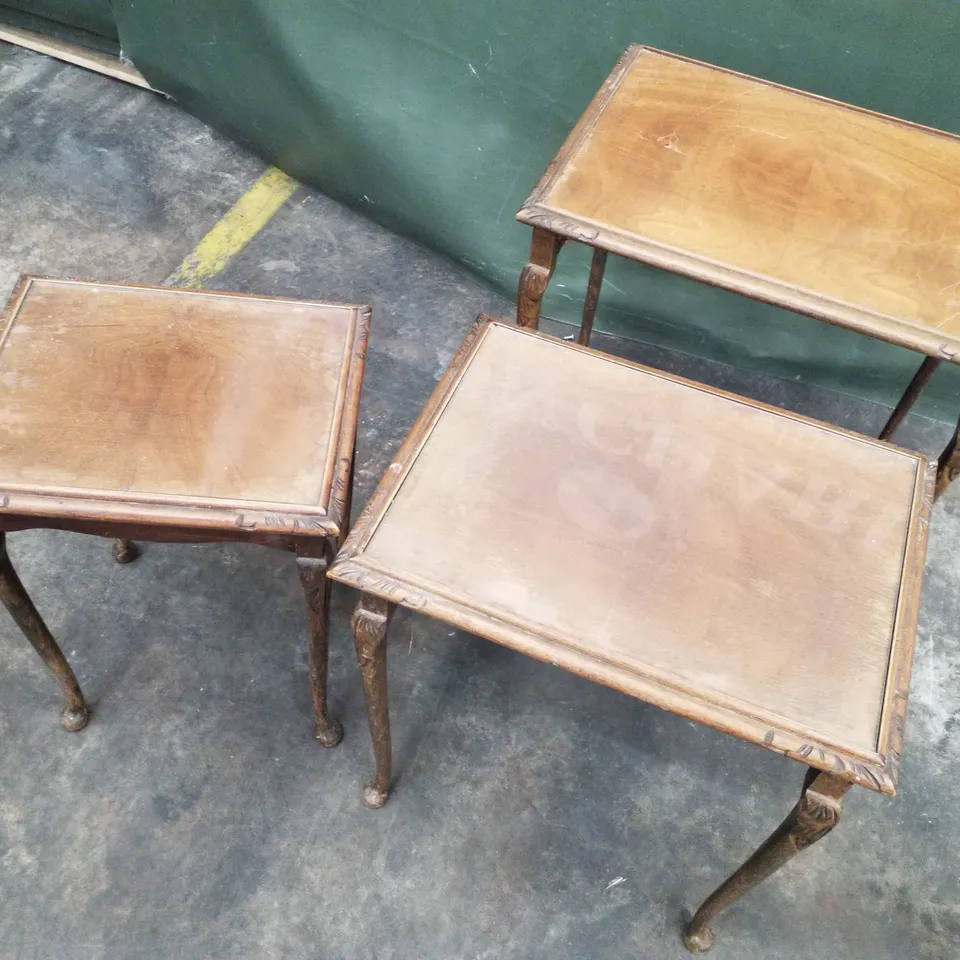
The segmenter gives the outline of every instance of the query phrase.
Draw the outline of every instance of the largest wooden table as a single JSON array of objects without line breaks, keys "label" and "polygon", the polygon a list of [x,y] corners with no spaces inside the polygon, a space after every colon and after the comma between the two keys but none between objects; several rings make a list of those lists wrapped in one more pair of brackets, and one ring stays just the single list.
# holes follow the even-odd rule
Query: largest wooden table
[{"label": "largest wooden table", "polygon": [[[642,46],[631,46],[619,61],[516,217],[534,228],[530,259],[520,276],[518,324],[536,329],[544,294],[562,244],[571,239],[595,249],[579,342],[588,344],[608,253],[640,261],[924,353],[926,357],[879,436],[889,440],[941,362],[960,362],[960,137]],[[940,456],[938,491],[960,472],[960,427]]]},{"label": "largest wooden table", "polygon": [[897,782],[935,464],[916,454],[512,326],[482,324],[468,337],[332,566],[330,576],[363,591],[353,622],[377,761],[376,775],[363,794],[368,806],[382,806],[390,788],[391,756],[386,687],[385,629],[395,604],[406,606],[797,760],[811,768],[800,801],[778,832],[706,902],[685,932],[691,950],[710,946],[710,918],[791,856],[829,831],[838,819],[842,796],[853,783],[891,795]]}]

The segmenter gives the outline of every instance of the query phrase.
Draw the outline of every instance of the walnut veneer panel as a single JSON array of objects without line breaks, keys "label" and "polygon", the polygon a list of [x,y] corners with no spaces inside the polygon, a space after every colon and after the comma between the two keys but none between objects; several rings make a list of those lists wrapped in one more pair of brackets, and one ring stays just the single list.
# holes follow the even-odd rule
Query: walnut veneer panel
[{"label": "walnut veneer panel", "polygon": [[[863,756],[875,753],[921,457],[536,335],[496,325],[490,327],[416,456],[388,505],[362,518],[333,576],[392,597],[390,582],[410,583],[503,622],[710,701],[717,700]],[[368,580],[352,575],[358,563],[375,571]]]},{"label": "walnut veneer panel", "polygon": [[604,87],[519,217],[575,238],[954,360],[960,347],[960,138],[646,48],[631,48]]},{"label": "walnut veneer panel", "polygon": [[155,494],[216,500],[318,505],[329,485],[357,307],[153,288],[32,279],[19,303],[12,302],[0,354],[0,477],[5,487],[81,489],[132,497]]}]

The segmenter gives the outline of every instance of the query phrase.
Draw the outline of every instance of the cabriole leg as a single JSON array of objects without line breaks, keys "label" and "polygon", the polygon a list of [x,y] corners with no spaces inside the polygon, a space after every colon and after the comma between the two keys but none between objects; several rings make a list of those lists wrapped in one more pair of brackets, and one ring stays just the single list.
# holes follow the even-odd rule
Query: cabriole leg
[{"label": "cabriole leg", "polygon": [[832,774],[811,769],[805,781],[799,802],[780,826],[748,860],[705,901],[684,929],[683,936],[685,945],[693,952],[705,952],[713,945],[714,936],[710,928],[712,920],[800,852],[822,838],[835,827],[839,819],[843,797],[852,784]]},{"label": "cabriole leg", "polygon": [[392,760],[387,687],[386,652],[386,632],[394,607],[386,601],[368,594],[362,594],[351,622],[363,684],[376,767],[373,779],[365,786],[362,796],[363,803],[370,808],[378,808],[384,805],[389,796]]},{"label": "cabriole leg", "polygon": [[81,730],[89,721],[90,713],[76,678],[65,657],[32,602],[10,561],[6,548],[4,533],[0,532],[0,599],[28,640],[57,679],[67,702],[60,715],[61,726],[66,730],[73,732]]},{"label": "cabriole leg", "polygon": [[935,499],[944,493],[950,485],[960,474],[960,421],[957,426],[950,441],[938,459],[938,466],[935,493]]},{"label": "cabriole leg", "polygon": [[942,362],[939,358],[932,357],[926,357],[912,379],[879,435],[878,440],[890,440],[920,395],[922,391]]},{"label": "cabriole leg", "polygon": [[323,747],[335,747],[341,742],[343,735],[342,727],[338,720],[330,718],[328,710],[327,688],[329,645],[329,627],[330,581],[326,574],[329,563],[329,556],[317,558],[298,556],[297,561],[298,572],[307,602],[309,627],[308,646],[308,668],[315,721],[314,736]]},{"label": "cabriole leg", "polygon": [[139,549],[133,541],[122,539],[116,539],[113,545],[113,554],[114,558],[118,563],[125,564],[132,562],[137,559],[140,554]]},{"label": "cabriole leg", "polygon": [[563,240],[549,231],[539,227],[534,227],[529,261],[522,270],[519,283],[518,296],[517,325],[535,330],[539,327],[542,299],[556,264],[557,256]]},{"label": "cabriole leg", "polygon": [[594,247],[581,324],[578,337],[578,343],[585,346],[589,345],[600,293],[602,285],[607,257],[607,251]]}]

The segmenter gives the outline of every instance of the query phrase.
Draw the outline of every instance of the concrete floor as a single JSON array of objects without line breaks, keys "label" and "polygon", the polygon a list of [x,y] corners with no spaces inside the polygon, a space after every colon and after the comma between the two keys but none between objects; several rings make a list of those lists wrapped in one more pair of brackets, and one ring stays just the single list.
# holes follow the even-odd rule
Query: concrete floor
[{"label": "concrete floor", "polygon": [[[798,765],[486,642],[401,611],[391,630],[390,675],[398,781],[389,806],[375,813],[360,806],[359,789],[371,761],[359,680],[346,627],[352,596],[336,590],[330,690],[347,735],[337,751],[322,751],[311,739],[302,599],[290,556],[245,546],[147,546],[139,563],[120,568],[102,540],[37,531],[10,537],[11,554],[95,707],[94,722],[77,736],[59,730],[56,686],[8,618],[0,618],[0,960],[192,960],[416,958],[682,958],[678,921],[763,838],[793,804],[803,775]],[[263,164],[158,97],[0,43],[0,295],[24,272],[146,282],[161,282],[263,169]],[[841,828],[717,922],[717,959],[951,958],[960,955],[960,739],[960,501],[954,492],[935,507],[900,793],[892,800],[860,790],[850,794]],[[374,326],[362,407],[356,504],[362,505],[473,318],[480,311],[507,313],[510,307],[458,268],[304,188],[211,285],[216,288],[373,302]],[[621,341],[602,339],[598,345],[845,425],[872,432],[886,413],[868,404]],[[913,419],[903,440],[933,451],[949,434],[948,426]]]}]

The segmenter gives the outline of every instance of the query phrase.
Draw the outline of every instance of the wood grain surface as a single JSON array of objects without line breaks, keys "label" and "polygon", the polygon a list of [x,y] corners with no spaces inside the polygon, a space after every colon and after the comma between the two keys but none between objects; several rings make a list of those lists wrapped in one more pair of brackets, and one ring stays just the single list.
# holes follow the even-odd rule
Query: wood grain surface
[{"label": "wood grain surface", "polygon": [[[136,539],[167,542],[243,541],[295,552],[310,617],[308,657],[317,742],[328,748],[339,744],[343,730],[327,709],[329,589],[326,566],[348,527],[358,406],[371,318],[370,307],[225,293],[29,277],[21,277],[0,322],[0,548],[7,531],[50,528],[117,538],[113,556],[123,564],[137,558]],[[59,682],[67,700],[60,724],[74,732],[86,725],[90,713],[71,669],[1,549],[0,597]]]},{"label": "wood grain surface", "polygon": [[348,362],[351,356],[358,308],[321,303],[34,279],[9,315],[0,350],[0,483],[4,489],[89,490],[122,500],[154,495],[232,502],[241,501],[318,506],[332,482]]},{"label": "wood grain surface", "polygon": [[570,237],[829,320],[954,361],[960,348],[960,138],[647,48],[628,50],[518,217]]},{"label": "wood grain surface", "polygon": [[57,38],[0,23],[0,40],[38,52],[146,89],[153,89],[145,78],[129,63],[120,58]]},{"label": "wood grain surface", "polygon": [[892,793],[896,775],[886,760],[901,749],[902,713],[894,731],[889,720],[905,702],[933,472],[924,457],[517,328],[495,324],[481,329],[445,380],[348,540],[330,575],[372,594],[405,604],[815,765],[835,769],[868,786]]}]

